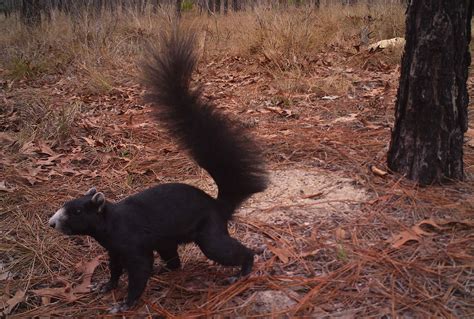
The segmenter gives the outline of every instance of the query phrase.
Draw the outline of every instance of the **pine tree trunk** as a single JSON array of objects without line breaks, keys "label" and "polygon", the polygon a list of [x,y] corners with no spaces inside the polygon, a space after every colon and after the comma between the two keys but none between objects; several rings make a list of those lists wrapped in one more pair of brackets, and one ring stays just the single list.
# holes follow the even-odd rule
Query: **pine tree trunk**
[{"label": "pine tree trunk", "polygon": [[407,9],[405,52],[402,59],[400,80],[396,105],[395,122],[388,154],[388,165],[391,170],[404,174],[408,178],[425,185],[455,179],[462,180],[464,176],[463,163],[463,153],[464,133],[467,129],[467,114],[468,96],[466,84],[470,62],[469,44],[471,36],[472,0],[415,0],[410,2]]},{"label": "pine tree trunk", "polygon": [[31,27],[34,26],[38,26],[41,22],[41,9],[39,0],[22,0],[21,13],[21,18],[24,24],[25,24]]},{"label": "pine tree trunk", "polygon": [[240,6],[238,0],[232,0],[232,7],[234,12],[236,12],[240,10]]},{"label": "pine tree trunk", "polygon": [[175,5],[176,12],[176,16],[179,18],[181,17],[182,5],[182,0],[176,0]]},{"label": "pine tree trunk", "polygon": [[208,10],[209,14],[215,13],[215,0],[208,0]]}]

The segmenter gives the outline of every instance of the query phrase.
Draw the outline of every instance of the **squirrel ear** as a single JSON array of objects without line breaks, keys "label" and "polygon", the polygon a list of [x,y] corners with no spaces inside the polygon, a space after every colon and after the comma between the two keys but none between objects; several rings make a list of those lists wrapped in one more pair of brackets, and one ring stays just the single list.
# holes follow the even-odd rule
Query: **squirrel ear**
[{"label": "squirrel ear", "polygon": [[104,207],[106,202],[105,200],[105,196],[102,192],[98,192],[94,194],[91,200],[91,201],[94,205],[98,207],[98,212],[100,212],[102,211]]},{"label": "squirrel ear", "polygon": [[97,193],[97,191],[95,187],[93,187],[89,189],[85,194],[85,196],[88,196],[93,195]]}]

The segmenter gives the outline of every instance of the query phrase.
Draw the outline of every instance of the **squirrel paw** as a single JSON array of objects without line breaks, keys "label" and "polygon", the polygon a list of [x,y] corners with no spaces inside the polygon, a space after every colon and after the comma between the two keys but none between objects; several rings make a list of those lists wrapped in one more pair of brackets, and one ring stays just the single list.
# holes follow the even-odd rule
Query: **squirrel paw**
[{"label": "squirrel paw", "polygon": [[124,312],[130,309],[131,307],[125,302],[120,302],[122,303],[115,304],[113,307],[109,308],[109,312],[110,314],[114,314]]},{"label": "squirrel paw", "polygon": [[240,280],[243,280],[251,276],[249,274],[245,275],[242,275],[239,271],[239,273],[226,279],[225,281],[229,284],[233,284]]},{"label": "squirrel paw", "polygon": [[93,285],[92,284],[91,291],[96,292],[103,294],[107,293],[116,288],[117,288],[118,284],[113,282],[107,281],[109,282],[97,283]]}]

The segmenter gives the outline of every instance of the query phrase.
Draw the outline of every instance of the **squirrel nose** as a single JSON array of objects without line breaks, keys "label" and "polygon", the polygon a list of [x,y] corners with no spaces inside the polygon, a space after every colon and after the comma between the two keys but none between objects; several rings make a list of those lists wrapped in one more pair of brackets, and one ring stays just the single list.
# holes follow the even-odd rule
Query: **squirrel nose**
[{"label": "squirrel nose", "polygon": [[50,227],[55,228],[56,223],[54,221],[50,221],[49,224]]}]

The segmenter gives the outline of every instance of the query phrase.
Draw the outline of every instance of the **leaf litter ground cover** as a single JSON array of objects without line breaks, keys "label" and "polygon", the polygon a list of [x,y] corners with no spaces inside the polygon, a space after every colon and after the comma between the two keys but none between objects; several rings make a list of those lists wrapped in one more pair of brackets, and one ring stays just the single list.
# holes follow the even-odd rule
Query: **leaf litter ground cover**
[{"label": "leaf litter ground cover", "polygon": [[[204,85],[205,94],[220,110],[241,121],[262,144],[271,175],[269,190],[250,198],[230,225],[230,233],[257,252],[255,270],[249,278],[230,284],[227,279],[237,271],[208,261],[194,244],[181,247],[183,269],[159,275],[160,258],[155,259],[155,274],[151,279],[138,307],[127,314],[144,316],[158,314],[168,317],[249,316],[378,317],[468,317],[474,315],[474,182],[474,150],[468,135],[465,150],[466,181],[450,185],[421,188],[396,175],[386,173],[385,158],[390,135],[398,77],[397,67],[384,64],[377,54],[353,57],[344,52],[330,51],[317,56],[302,75],[270,73],[264,58],[249,60],[239,57],[215,57],[202,63],[194,79]],[[106,313],[111,304],[124,297],[127,280],[122,280],[118,290],[102,296],[88,288],[95,283],[106,280],[108,274],[105,251],[88,237],[64,237],[48,228],[47,219],[64,201],[80,194],[94,185],[115,201],[155,183],[174,181],[191,183],[213,194],[216,190],[209,177],[180,150],[161,127],[153,123],[141,98],[143,92],[139,85],[124,83],[103,94],[85,93],[66,78],[54,78],[2,83],[0,123],[1,158],[0,193],[1,215],[0,306],[3,313],[20,316],[89,316]],[[40,112],[43,121],[33,119]],[[473,84],[470,78],[469,89],[472,93]]]}]

